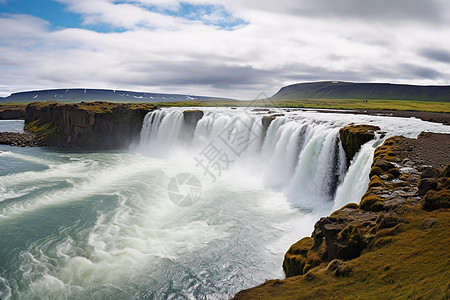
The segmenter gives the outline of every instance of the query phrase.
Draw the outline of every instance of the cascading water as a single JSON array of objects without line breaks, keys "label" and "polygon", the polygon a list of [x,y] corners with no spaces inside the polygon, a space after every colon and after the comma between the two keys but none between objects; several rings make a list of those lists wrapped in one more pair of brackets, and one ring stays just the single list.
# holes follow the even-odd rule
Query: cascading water
[{"label": "cascading water", "polygon": [[[285,251],[301,237],[310,235],[314,224],[318,218],[350,202],[357,202],[367,187],[369,170],[374,150],[385,139],[380,137],[365,144],[347,169],[343,152],[338,139],[338,129],[351,123],[377,125],[390,136],[397,135],[416,137],[421,131],[450,132],[449,126],[408,119],[273,109],[278,115],[266,129],[262,124],[263,113],[241,109],[219,108],[200,108],[205,114],[198,122],[195,130],[186,130],[182,108],[167,108],[149,113],[144,120],[140,143],[127,152],[90,152],[64,151],[48,148],[20,148],[0,145],[0,268],[0,299],[227,299],[240,290],[254,286],[269,278],[283,278],[281,266]],[[192,206],[177,207],[168,196],[168,184],[180,173],[190,173],[201,180],[201,199]],[[0,128],[11,130],[12,123],[0,122]]]},{"label": "cascading water", "polygon": [[[263,114],[259,114],[246,110],[204,109],[205,116],[199,120],[189,145],[184,145],[183,152],[190,154],[193,163],[195,156],[210,143],[216,144],[220,151],[224,152],[232,164],[227,164],[224,171],[228,171],[234,167],[242,168],[244,166],[252,172],[258,174],[264,185],[275,190],[283,192],[292,204],[307,209],[322,209],[329,210],[329,206],[332,202],[338,185],[343,182],[346,170],[346,162],[345,153],[339,141],[339,130],[343,122],[316,120],[309,118],[300,118],[295,114],[280,115],[271,122],[269,127],[264,130],[262,123]],[[160,153],[162,148],[167,158],[171,153],[171,149],[178,149],[182,142],[183,110],[172,109],[168,110],[159,110],[149,113],[145,119],[141,135],[141,143],[137,150],[152,155]],[[243,146],[237,151],[228,145],[228,141],[222,138],[227,132],[244,134],[241,138]],[[360,177],[354,178],[355,182],[367,174],[360,173]],[[358,190],[359,198],[364,191]]]}]

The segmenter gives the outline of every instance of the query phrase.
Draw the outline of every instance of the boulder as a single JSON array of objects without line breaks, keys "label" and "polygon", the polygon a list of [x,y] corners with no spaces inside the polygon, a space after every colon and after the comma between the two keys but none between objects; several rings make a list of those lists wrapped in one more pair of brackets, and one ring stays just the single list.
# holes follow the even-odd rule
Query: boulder
[{"label": "boulder", "polygon": [[373,166],[371,169],[369,176],[369,178],[371,178],[376,175],[376,176],[380,176],[382,173],[383,172],[381,168],[376,166]]},{"label": "boulder", "polygon": [[348,277],[352,275],[353,275],[353,270],[349,265],[348,263],[338,259],[333,259],[328,265],[326,270],[332,272],[336,277],[340,277],[340,276],[344,277]]},{"label": "boulder", "polygon": [[376,159],[373,163],[372,167],[377,167],[381,169],[384,172],[388,171],[395,168],[395,165],[383,159]]},{"label": "boulder", "polygon": [[428,191],[424,197],[422,206],[424,209],[429,211],[444,208],[450,208],[450,190],[448,189],[443,189],[445,190],[436,191],[432,190]]},{"label": "boulder", "polygon": [[361,202],[360,205],[360,209],[364,210],[365,211],[371,211],[375,212],[382,211],[384,207],[384,205],[383,201],[379,196],[373,195],[369,195],[365,197],[364,197]]},{"label": "boulder", "polygon": [[423,178],[425,179],[421,179],[419,183],[419,195],[422,196],[426,194],[429,190],[434,190],[438,187],[438,183],[436,179],[432,178]]},{"label": "boulder", "polygon": [[437,168],[431,167],[426,167],[422,172],[420,176],[422,179],[427,178],[432,178],[436,179],[440,177],[441,177],[441,173]]}]

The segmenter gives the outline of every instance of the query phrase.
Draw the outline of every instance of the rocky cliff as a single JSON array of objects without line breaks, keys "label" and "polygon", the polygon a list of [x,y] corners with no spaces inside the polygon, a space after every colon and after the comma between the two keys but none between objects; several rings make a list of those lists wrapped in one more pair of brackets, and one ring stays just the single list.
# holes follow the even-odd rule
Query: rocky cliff
[{"label": "rocky cliff", "polygon": [[409,139],[402,137],[394,137],[389,139],[375,151],[370,177],[370,183],[366,193],[362,198],[360,204],[353,203],[345,206],[328,217],[322,218],[315,224],[311,237],[306,237],[290,247],[285,256],[283,266],[287,279],[283,280],[270,280],[260,286],[238,293],[234,299],[395,299],[399,298],[430,299],[450,299],[450,253],[448,249],[450,242],[448,231],[450,227],[450,135],[443,134],[423,133],[416,139]]},{"label": "rocky cliff", "polygon": [[2,120],[23,119],[25,116],[25,105],[1,105],[0,108],[0,120]]},{"label": "rocky cliff", "polygon": [[147,104],[124,104],[101,102],[96,102],[72,104],[44,103],[37,102],[27,105],[25,113],[25,130],[37,134],[39,140],[39,144],[45,146],[54,146],[68,148],[91,149],[96,149],[100,150],[125,148],[138,139],[144,117],[148,111],[155,109],[154,106]]}]

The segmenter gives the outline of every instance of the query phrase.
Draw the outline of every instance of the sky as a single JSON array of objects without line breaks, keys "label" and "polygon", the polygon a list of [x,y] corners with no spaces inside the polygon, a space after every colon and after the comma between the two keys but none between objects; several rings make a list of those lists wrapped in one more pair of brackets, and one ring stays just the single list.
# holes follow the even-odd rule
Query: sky
[{"label": "sky", "polygon": [[37,0],[0,0],[0,97],[18,91],[55,88],[95,88],[118,89],[146,92],[176,93],[244,99],[253,99],[262,93],[272,95],[285,85],[301,82],[319,81],[385,82],[430,85],[450,85],[450,3],[446,0],[237,0]]}]

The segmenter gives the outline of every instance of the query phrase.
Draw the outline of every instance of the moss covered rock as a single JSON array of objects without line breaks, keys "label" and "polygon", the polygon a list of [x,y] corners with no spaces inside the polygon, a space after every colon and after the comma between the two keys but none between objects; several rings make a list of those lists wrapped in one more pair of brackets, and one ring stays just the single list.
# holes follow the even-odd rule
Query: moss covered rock
[{"label": "moss covered rock", "polygon": [[422,179],[427,178],[432,178],[436,179],[440,177],[441,177],[441,173],[438,168],[428,167],[422,171],[420,176]]},{"label": "moss covered rock", "polygon": [[424,195],[429,191],[431,190],[435,190],[438,186],[438,182],[436,179],[432,178],[424,178],[420,180],[419,185],[419,195],[423,196]]},{"label": "moss covered rock", "polygon": [[313,245],[313,239],[309,237],[305,237],[296,243],[291,246],[285,255],[283,263],[283,269],[285,273],[286,277],[291,277],[304,274],[305,265],[307,264],[307,256],[308,250],[310,250]]},{"label": "moss covered rock", "polygon": [[352,275],[353,275],[353,270],[349,265],[348,263],[338,259],[333,259],[328,265],[326,270],[332,272],[336,277],[340,277],[340,276],[344,277],[348,277]]},{"label": "moss covered rock", "polygon": [[379,177],[375,175],[376,176],[372,176],[369,184],[369,188],[375,187],[379,187],[384,185],[384,181],[379,178],[381,177]]},{"label": "moss covered rock", "polygon": [[382,211],[384,207],[384,205],[383,201],[380,197],[373,195],[369,195],[365,197],[364,197],[361,202],[360,205],[360,209],[364,210],[365,211],[375,211],[373,212]]},{"label": "moss covered rock", "polygon": [[450,177],[450,163],[446,165],[442,171],[442,177]]},{"label": "moss covered rock", "polygon": [[369,178],[372,178],[374,176],[379,176],[383,173],[382,169],[376,166],[373,166],[370,171],[369,176]]},{"label": "moss covered rock", "polygon": [[380,128],[376,126],[370,125],[356,125],[352,126],[341,128],[339,132],[342,145],[345,152],[346,153],[347,163],[349,165],[354,156],[360,149],[362,145],[371,140],[375,137],[375,131],[379,130]]},{"label": "moss covered rock", "polygon": [[428,191],[426,195],[424,197],[423,205],[422,207],[426,210],[434,210],[444,208],[450,208],[450,190],[446,189],[438,191],[436,191],[432,190]]}]

